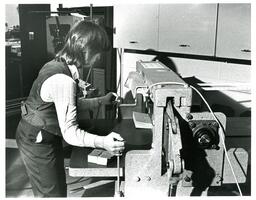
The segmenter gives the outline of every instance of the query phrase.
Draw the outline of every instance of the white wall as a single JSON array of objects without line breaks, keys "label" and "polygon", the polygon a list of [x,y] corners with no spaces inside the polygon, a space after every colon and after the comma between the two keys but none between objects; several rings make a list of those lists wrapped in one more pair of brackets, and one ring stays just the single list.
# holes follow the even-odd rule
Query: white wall
[{"label": "white wall", "polygon": [[19,19],[18,8],[18,4],[6,4],[5,7],[6,16],[5,21],[6,22],[8,23],[8,27],[12,27],[18,25],[19,25]]}]

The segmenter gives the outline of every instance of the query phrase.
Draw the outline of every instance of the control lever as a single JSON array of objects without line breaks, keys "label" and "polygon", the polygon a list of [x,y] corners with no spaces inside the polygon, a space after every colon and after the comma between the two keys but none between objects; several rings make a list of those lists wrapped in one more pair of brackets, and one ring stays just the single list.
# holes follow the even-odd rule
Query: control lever
[{"label": "control lever", "polygon": [[[115,195],[113,196],[118,197],[122,197],[123,195],[120,189],[120,158],[122,154],[121,153],[120,151],[116,156],[117,156],[117,190],[115,191]],[[119,140],[115,139],[116,141],[120,141],[123,142],[123,140]]]}]

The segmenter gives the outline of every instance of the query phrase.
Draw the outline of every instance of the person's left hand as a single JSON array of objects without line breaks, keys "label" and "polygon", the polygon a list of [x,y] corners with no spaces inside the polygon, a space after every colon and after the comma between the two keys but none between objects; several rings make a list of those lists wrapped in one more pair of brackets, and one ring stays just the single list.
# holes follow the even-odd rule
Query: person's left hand
[{"label": "person's left hand", "polygon": [[117,94],[113,92],[110,92],[108,93],[104,96],[102,98],[102,103],[106,105],[108,105],[113,104],[118,102],[116,101],[118,98]]}]

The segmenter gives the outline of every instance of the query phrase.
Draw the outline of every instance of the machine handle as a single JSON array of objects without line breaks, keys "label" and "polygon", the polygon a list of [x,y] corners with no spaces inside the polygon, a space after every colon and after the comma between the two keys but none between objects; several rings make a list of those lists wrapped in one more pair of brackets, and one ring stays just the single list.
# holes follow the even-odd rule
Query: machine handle
[{"label": "machine handle", "polygon": [[129,41],[130,44],[137,44],[139,42],[137,41]]},{"label": "machine handle", "polygon": [[187,48],[191,46],[188,44],[180,44],[179,47],[187,47]]},{"label": "machine handle", "polygon": [[242,52],[245,52],[248,53],[252,51],[249,49],[241,49]]}]

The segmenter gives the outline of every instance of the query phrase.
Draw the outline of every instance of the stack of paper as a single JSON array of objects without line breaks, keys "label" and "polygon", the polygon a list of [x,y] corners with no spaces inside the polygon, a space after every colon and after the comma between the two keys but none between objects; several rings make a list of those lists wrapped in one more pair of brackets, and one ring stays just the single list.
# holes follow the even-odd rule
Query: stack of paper
[{"label": "stack of paper", "polygon": [[93,163],[100,165],[107,165],[110,160],[111,159],[115,156],[113,155],[109,152],[105,150],[101,149],[94,149],[88,156],[88,162]]},{"label": "stack of paper", "polygon": [[150,116],[146,113],[133,112],[133,119],[135,127],[137,128],[152,129],[153,126],[152,123]]}]

